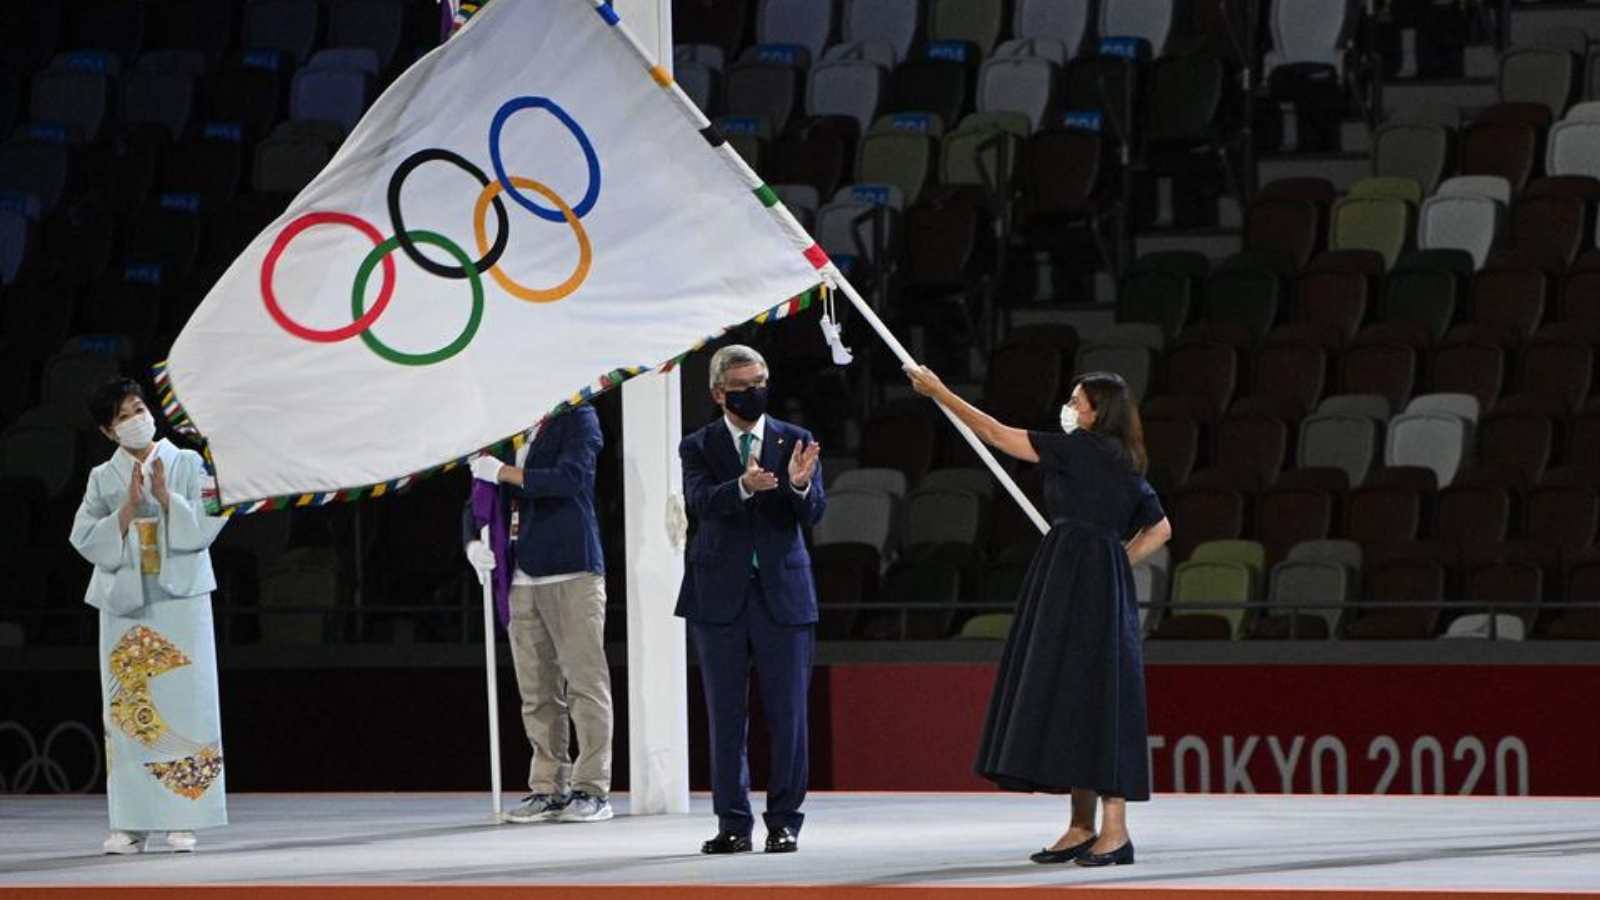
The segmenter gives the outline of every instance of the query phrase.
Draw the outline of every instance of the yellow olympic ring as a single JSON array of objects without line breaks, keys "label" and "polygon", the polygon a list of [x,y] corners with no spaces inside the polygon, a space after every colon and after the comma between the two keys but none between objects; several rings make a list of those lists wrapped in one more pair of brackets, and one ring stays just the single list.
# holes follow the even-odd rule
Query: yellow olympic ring
[{"label": "yellow olympic ring", "polygon": [[[555,205],[576,236],[579,250],[579,259],[576,268],[566,280],[551,288],[537,289],[526,287],[514,281],[503,271],[498,263],[488,269],[489,274],[506,292],[520,299],[535,303],[545,303],[561,300],[576,291],[587,278],[592,260],[592,250],[588,235],[581,221],[570,206],[550,188],[534,180],[520,177],[511,177],[510,182],[517,187],[535,191]],[[479,254],[487,254],[490,247],[486,230],[488,207],[504,188],[498,180],[489,183],[481,192],[474,209],[474,234]]]}]

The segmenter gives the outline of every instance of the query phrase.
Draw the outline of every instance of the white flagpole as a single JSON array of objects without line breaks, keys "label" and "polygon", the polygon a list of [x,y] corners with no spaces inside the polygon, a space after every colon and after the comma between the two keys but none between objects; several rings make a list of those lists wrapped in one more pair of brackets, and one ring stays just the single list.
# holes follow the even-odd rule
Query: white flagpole
[{"label": "white flagpole", "polygon": [[[483,602],[488,723],[491,775],[491,791],[492,823],[503,824],[501,797],[501,768],[498,705],[495,617],[495,609],[492,580],[491,576],[481,578]],[[486,526],[483,531],[483,543],[488,547],[488,530]]]},{"label": "white flagpole", "polygon": [[[1043,534],[1049,531],[1049,524],[1009,475],[999,464],[987,446],[943,404],[937,405],[983,461],[997,479]],[[825,274],[847,297],[879,336],[905,365],[916,365],[915,360],[859,294],[850,282],[831,265]]]}]

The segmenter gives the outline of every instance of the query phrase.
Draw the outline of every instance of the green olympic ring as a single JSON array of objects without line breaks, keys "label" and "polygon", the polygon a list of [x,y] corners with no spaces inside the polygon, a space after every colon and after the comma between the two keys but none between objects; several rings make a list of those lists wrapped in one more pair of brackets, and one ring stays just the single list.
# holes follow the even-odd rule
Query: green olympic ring
[{"label": "green olympic ring", "polygon": [[[411,241],[435,245],[446,251],[459,262],[469,281],[472,293],[472,309],[469,319],[460,335],[448,345],[429,353],[405,353],[390,347],[373,335],[370,328],[359,332],[359,336],[369,349],[383,359],[402,365],[423,366],[439,363],[456,355],[469,345],[481,324],[485,302],[481,277],[473,261],[459,245],[442,235],[431,231],[408,231],[407,236]],[[359,321],[366,315],[364,293],[373,270],[390,254],[400,247],[399,235],[389,238],[374,248],[363,261],[357,273],[352,292],[352,315]]]}]

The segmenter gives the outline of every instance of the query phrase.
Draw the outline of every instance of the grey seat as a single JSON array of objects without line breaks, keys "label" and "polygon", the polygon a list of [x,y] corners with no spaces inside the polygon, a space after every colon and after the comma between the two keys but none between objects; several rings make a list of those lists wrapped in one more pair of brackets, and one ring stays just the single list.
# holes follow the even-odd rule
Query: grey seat
[{"label": "grey seat", "polygon": [[207,60],[204,52],[192,49],[159,49],[147,51],[140,56],[135,67],[138,71],[157,72],[187,75],[194,78],[202,77],[207,71]]},{"label": "grey seat", "polygon": [[921,31],[921,5],[919,0],[845,0],[841,24],[842,44],[851,45],[872,41],[882,42],[893,49],[896,63],[906,60]]},{"label": "grey seat", "polygon": [[1441,125],[1397,123],[1383,126],[1374,136],[1374,175],[1381,177],[1400,177],[1412,179],[1420,184],[1424,193],[1431,194],[1443,179],[1451,163],[1453,132]]},{"label": "grey seat", "polygon": [[1302,615],[1324,620],[1329,638],[1337,633],[1337,626],[1346,606],[1355,596],[1353,574],[1345,566],[1326,562],[1289,559],[1278,563],[1271,569],[1267,598],[1269,613]]},{"label": "grey seat", "polygon": [[804,184],[776,184],[770,186],[786,208],[810,228],[814,224],[816,216],[821,204],[821,199],[815,186]]},{"label": "grey seat", "polygon": [[1137,616],[1142,633],[1150,618],[1166,605],[1169,599],[1168,572],[1142,562],[1132,568],[1136,597],[1139,607]]},{"label": "grey seat", "polygon": [[1336,394],[1324,398],[1318,405],[1315,411],[1320,414],[1367,417],[1380,422],[1386,421],[1392,414],[1389,401],[1383,396],[1375,394]]},{"label": "grey seat", "polygon": [[724,52],[721,47],[710,44],[679,44],[674,46],[674,69],[687,63],[697,63],[708,67],[715,71],[720,72],[724,69],[726,61]]},{"label": "grey seat", "polygon": [[1098,34],[1102,37],[1132,37],[1141,38],[1149,42],[1152,54],[1159,57],[1165,53],[1169,39],[1176,27],[1177,7],[1175,0],[1113,0],[1101,4]]},{"label": "grey seat", "polygon": [[316,51],[304,67],[309,70],[327,69],[363,72],[374,79],[378,78],[382,70],[382,62],[377,52],[369,47],[338,47]]},{"label": "grey seat", "polygon": [[194,110],[195,100],[195,80],[193,76],[181,73],[140,69],[123,76],[121,90],[121,119],[128,124],[148,124],[162,126],[173,141],[179,139],[188,127]]},{"label": "grey seat", "polygon": [[872,62],[864,60],[835,60],[818,64],[810,73],[806,102],[806,113],[812,117],[841,116],[855,120],[862,135],[870,129],[878,114],[885,90],[886,74],[882,68]]},{"label": "grey seat", "polygon": [[107,121],[111,105],[112,78],[108,74],[59,62],[50,68],[35,75],[31,81],[29,115],[33,121],[62,125],[71,129],[84,141],[96,141]]},{"label": "grey seat", "polygon": [[828,487],[830,493],[851,490],[886,493],[896,498],[903,499],[909,490],[906,475],[899,469],[871,467],[853,469],[840,473]]},{"label": "grey seat", "polygon": [[713,114],[716,101],[719,76],[717,71],[706,64],[694,61],[677,61],[674,68],[674,79],[680,87],[701,112],[709,117]]},{"label": "grey seat", "polygon": [[1418,246],[1423,250],[1458,249],[1471,253],[1475,269],[1481,269],[1495,247],[1504,228],[1507,208],[1499,201],[1484,195],[1441,193],[1426,200],[1421,209],[1418,226]]},{"label": "grey seat", "polygon": [[830,257],[846,265],[852,260],[870,266],[895,257],[900,225],[900,212],[888,204],[845,194],[830,201],[817,211],[814,235],[818,243]]},{"label": "grey seat", "polygon": [[1299,468],[1324,467],[1343,469],[1352,487],[1361,485],[1379,458],[1381,427],[1377,420],[1366,417],[1323,413],[1319,412],[1301,422],[1296,462]]},{"label": "grey seat", "polygon": [[1032,130],[1041,129],[1056,106],[1056,86],[1058,79],[1058,64],[1039,57],[996,57],[983,64],[979,77],[976,106],[980,112],[1017,112],[1027,116]]},{"label": "grey seat", "polygon": [[893,498],[887,492],[853,489],[842,489],[830,492],[827,509],[822,519],[812,530],[813,542],[818,546],[841,543],[857,543],[875,547],[882,557],[889,548],[893,529],[894,507]]},{"label": "grey seat", "polygon": [[1161,325],[1152,323],[1136,322],[1121,322],[1106,327],[1095,339],[1094,343],[1111,346],[1123,346],[1144,347],[1158,354],[1166,350],[1167,337]]},{"label": "grey seat", "polygon": [[360,48],[372,51],[376,59],[377,67],[373,73],[374,77],[392,66],[404,40],[407,21],[406,8],[407,0],[333,0],[328,5],[329,14],[327,46],[335,48]]},{"label": "grey seat", "polygon": [[905,507],[904,546],[908,548],[919,546],[942,544],[957,544],[972,547],[979,545],[984,511],[983,497],[969,491],[934,488],[919,488],[907,496]]},{"label": "grey seat", "polygon": [[271,194],[298,194],[332,159],[332,150],[326,142],[314,138],[282,133],[276,133],[257,145],[251,181],[256,192]]},{"label": "grey seat", "polygon": [[1292,63],[1309,63],[1330,66],[1343,77],[1345,47],[1359,18],[1359,4],[1350,0],[1277,0],[1272,4],[1271,21],[1273,48],[1263,57],[1267,72],[1281,65]]},{"label": "grey seat", "polygon": [[1452,176],[1437,187],[1437,194],[1449,196],[1469,196],[1474,195],[1491,197],[1505,206],[1510,206],[1512,197],[1512,189],[1509,181],[1503,177],[1491,175]]},{"label": "grey seat", "polygon": [[56,354],[45,362],[41,388],[41,401],[50,404],[79,404],[92,388],[108,379],[122,374],[121,366],[115,356],[99,353],[69,351]]},{"label": "grey seat", "polygon": [[1589,38],[1584,29],[1574,26],[1556,26],[1541,31],[1530,46],[1560,50],[1570,53],[1578,60],[1582,60],[1587,56],[1589,47]]},{"label": "grey seat", "polygon": [[995,59],[1020,57],[1046,60],[1063,67],[1073,56],[1066,44],[1057,39],[1044,37],[1014,38],[1003,42],[996,47],[992,55]]},{"label": "grey seat", "polygon": [[66,189],[70,173],[68,148],[57,144],[21,139],[16,139],[0,145],[0,189],[34,197],[41,215],[48,215],[56,209]]},{"label": "grey seat", "polygon": [[288,55],[296,65],[304,64],[315,46],[319,27],[319,12],[316,0],[249,0],[244,12],[241,46],[246,50],[259,49],[273,50]]},{"label": "grey seat", "polygon": [[756,27],[756,40],[763,44],[791,44],[805,47],[813,60],[819,59],[833,32],[835,3],[812,0],[760,0],[757,10]]},{"label": "grey seat", "polygon": [[1315,539],[1297,543],[1290,548],[1286,558],[1292,560],[1331,563],[1345,566],[1358,575],[1363,569],[1363,553],[1361,545],[1354,541],[1343,539]]},{"label": "grey seat", "polygon": [[1079,54],[1090,33],[1094,22],[1094,0],[1017,0],[1013,13],[1013,34],[1019,39],[1048,38],[1058,41],[1064,46],[1068,60]]},{"label": "grey seat", "polygon": [[34,225],[22,211],[0,209],[0,285],[9,285],[16,281],[32,249],[33,243]]},{"label": "grey seat", "polygon": [[371,77],[359,71],[326,69],[305,69],[295,75],[291,94],[290,113],[292,119],[335,122],[348,134],[352,130],[365,112],[371,88]]},{"label": "grey seat", "polygon": [[1600,121],[1576,119],[1569,118],[1553,125],[1548,136],[1546,170],[1552,175],[1576,175],[1600,177]]},{"label": "grey seat", "polygon": [[761,118],[773,134],[782,134],[797,106],[801,73],[796,67],[758,62],[742,62],[729,68],[724,75],[724,109],[729,115]]},{"label": "grey seat", "polygon": [[[918,490],[931,489],[973,493],[986,500],[993,500],[997,490],[994,478],[987,470],[969,467],[952,467],[933,470],[923,477],[918,486]],[[1003,502],[1010,502],[1009,497]]]},{"label": "grey seat", "polygon": [[63,495],[74,480],[77,464],[77,434],[68,427],[41,424],[15,426],[0,436],[0,478],[12,478],[40,485],[48,499],[53,500]]},{"label": "grey seat", "polygon": [[1404,413],[1432,413],[1452,415],[1474,424],[1478,421],[1481,415],[1481,404],[1475,395],[1461,393],[1431,393],[1417,396],[1410,401],[1404,409]]},{"label": "grey seat", "polygon": [[1397,414],[1388,424],[1384,465],[1391,467],[1410,466],[1432,469],[1440,488],[1448,486],[1457,474],[1469,461],[1469,450],[1472,444],[1472,429],[1467,420],[1451,414],[1418,412]]},{"label": "grey seat", "polygon": [[1078,352],[1076,363],[1077,374],[1099,371],[1106,371],[1120,375],[1127,383],[1132,400],[1137,403],[1149,395],[1153,374],[1153,355],[1147,347],[1091,343],[1084,346]]},{"label": "grey seat", "polygon": [[1510,50],[1501,57],[1499,76],[1499,92],[1502,103],[1521,102],[1542,104],[1549,109],[1553,118],[1561,118],[1571,100],[1575,60],[1571,53],[1564,50],[1538,47]]}]

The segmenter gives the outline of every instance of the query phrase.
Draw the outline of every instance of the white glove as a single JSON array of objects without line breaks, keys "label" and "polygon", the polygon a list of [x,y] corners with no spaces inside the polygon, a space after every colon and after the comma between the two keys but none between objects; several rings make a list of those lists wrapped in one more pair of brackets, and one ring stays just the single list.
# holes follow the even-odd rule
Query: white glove
[{"label": "white glove", "polygon": [[466,550],[466,555],[470,564],[476,572],[481,582],[486,582],[496,567],[496,561],[492,550],[483,540],[475,540],[468,543]]},{"label": "white glove", "polygon": [[472,460],[471,465],[471,470],[474,478],[483,481],[493,484],[498,484],[500,480],[499,474],[504,465],[492,455],[484,454]]}]

